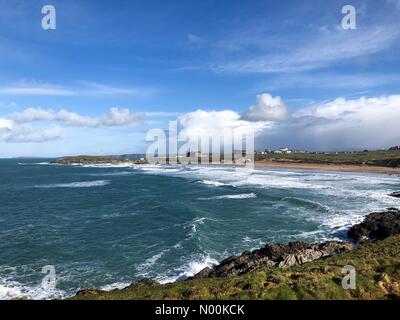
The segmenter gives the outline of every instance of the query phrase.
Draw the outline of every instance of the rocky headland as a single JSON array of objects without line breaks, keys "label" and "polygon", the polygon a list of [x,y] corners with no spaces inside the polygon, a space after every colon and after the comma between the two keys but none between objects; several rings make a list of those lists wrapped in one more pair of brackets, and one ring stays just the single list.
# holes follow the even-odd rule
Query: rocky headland
[{"label": "rocky headland", "polygon": [[92,156],[82,155],[80,156],[73,156],[60,158],[51,162],[55,164],[67,165],[82,164],[80,165],[96,164],[111,164],[115,165],[122,164],[144,164],[148,162],[143,158],[134,160],[132,159],[127,159],[122,157],[116,156]]},{"label": "rocky headland", "polygon": [[352,226],[348,232],[348,237],[353,240],[358,242],[365,241],[373,241],[382,240],[390,236],[400,234],[400,210],[396,208],[389,208],[383,212],[375,212],[368,215],[362,223]]},{"label": "rocky headland", "polygon": [[263,248],[252,251],[245,251],[239,256],[233,256],[224,260],[218,265],[212,268],[205,268],[192,278],[202,278],[223,277],[236,276],[251,272],[257,271],[270,268],[288,268],[344,252],[353,249],[353,244],[346,242],[334,241],[330,241],[318,244],[310,244],[299,241],[286,244],[268,244]]},{"label": "rocky headland", "polygon": [[[202,270],[191,278],[163,285],[149,279],[143,279],[124,289],[107,292],[92,288],[82,290],[72,299],[235,299],[239,298],[250,299],[373,299],[400,298],[400,210],[396,208],[389,208],[385,211],[370,213],[362,222],[351,227],[348,232],[348,241],[329,241],[322,243],[310,244],[299,241],[286,244],[266,244],[263,248],[252,251],[245,251],[241,255],[229,257],[216,266]],[[342,289],[340,283],[342,267],[349,264],[354,266],[358,272],[359,286],[357,290],[349,291]]]}]

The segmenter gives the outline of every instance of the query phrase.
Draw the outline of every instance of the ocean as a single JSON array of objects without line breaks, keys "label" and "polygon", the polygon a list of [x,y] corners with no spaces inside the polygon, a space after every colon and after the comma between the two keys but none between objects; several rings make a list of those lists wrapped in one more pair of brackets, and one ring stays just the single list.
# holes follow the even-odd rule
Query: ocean
[{"label": "ocean", "polygon": [[[164,283],[192,276],[203,268],[217,263],[228,256],[260,247],[269,242],[288,242],[298,240],[318,242],[330,239],[344,239],[349,226],[361,221],[363,216],[373,211],[398,206],[400,200],[387,196],[391,192],[400,190],[400,176],[388,175],[260,168],[251,171],[225,166],[89,165],[51,165],[51,159],[2,159],[0,165],[0,299],[27,296],[37,299],[61,298],[72,295],[82,288],[95,287],[107,290],[124,287],[141,278],[148,277]],[[48,265],[54,266],[57,282],[54,288],[43,288],[41,284],[44,276],[42,268]]]}]

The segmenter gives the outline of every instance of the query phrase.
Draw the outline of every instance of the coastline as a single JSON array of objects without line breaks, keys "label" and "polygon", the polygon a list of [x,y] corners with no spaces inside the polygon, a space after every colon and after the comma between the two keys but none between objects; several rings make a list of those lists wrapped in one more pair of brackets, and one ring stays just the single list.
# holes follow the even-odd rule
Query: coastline
[{"label": "coastline", "polygon": [[[162,285],[151,279],[144,278],[122,289],[107,291],[91,288],[84,289],[68,299],[77,300],[221,300],[229,299],[242,300],[263,300],[267,299],[290,300],[311,300],[315,299],[332,300],[343,300],[400,299],[400,273],[398,272],[400,264],[400,209],[390,208],[382,212],[374,212],[368,215],[363,222],[353,226],[348,230],[347,241],[329,241],[317,244],[310,244],[300,241],[287,244],[273,243],[257,250],[244,252],[239,256],[231,256],[212,268],[205,268],[192,278]],[[356,287],[349,290],[343,287],[343,268],[349,266],[355,270],[357,278]]]},{"label": "coastline", "polygon": [[[352,226],[348,231],[346,240],[328,240],[324,242],[312,243],[298,241],[286,243],[267,243],[264,247],[251,251],[243,251],[239,256],[232,256],[211,267],[207,267],[191,277],[164,284],[148,278],[143,278],[119,288],[88,288],[80,290],[71,295],[55,298],[54,300],[216,300],[270,300],[311,300],[315,299],[332,300],[347,300],[351,299],[362,300],[400,299],[400,245],[400,209],[389,208],[385,211],[369,213],[363,222]],[[342,288],[340,282],[343,277],[342,267],[351,265],[357,271],[357,288],[350,291]],[[30,296],[17,296],[11,300],[33,300]]]},{"label": "coastline", "polygon": [[368,173],[391,174],[400,174],[400,167],[395,167],[395,168],[379,166],[363,165],[334,164],[309,163],[303,162],[284,162],[270,161],[255,161],[254,166],[258,168],[269,168],[292,169],[300,169],[313,170],[328,171],[349,172]]},{"label": "coastline", "polygon": [[[301,162],[267,161],[254,161],[254,168],[263,168],[294,169],[305,170],[328,171],[344,172],[365,173],[387,174],[391,175],[393,174],[400,175],[400,167],[389,167],[369,165],[332,164],[313,163]],[[138,165],[149,164],[142,161],[130,161],[132,160],[124,161],[119,160],[111,161],[60,161],[58,160],[51,163],[62,165]],[[209,163],[213,166],[244,167],[240,164],[239,164]],[[199,165],[205,165],[200,163]]]},{"label": "coastline", "polygon": [[[362,162],[358,159],[329,159],[329,162],[325,159],[299,159],[295,158],[291,159],[286,158],[278,159],[265,159],[259,160],[255,159],[254,163],[254,167],[259,168],[299,169],[308,170],[333,171],[342,172],[372,173],[383,174],[400,174],[400,165],[397,158],[392,162],[393,159],[368,160],[364,159]],[[60,158],[53,160],[51,163],[65,165],[78,164],[84,165],[95,164],[121,164],[127,165],[149,164],[145,158],[136,159],[136,160],[120,158],[116,156],[92,156],[82,155],[80,156],[72,156]],[[231,164],[220,162],[222,163],[210,163],[211,165],[232,166],[244,166],[241,164]],[[199,164],[201,165],[201,160]]]},{"label": "coastline", "polygon": [[[99,297],[113,297],[119,295],[123,296],[127,294],[127,298],[136,298],[140,292],[151,292],[157,295],[159,290],[167,291],[167,288],[172,288],[173,291],[175,288],[182,287],[188,288],[191,285],[187,285],[180,282],[176,282],[167,285],[170,287],[163,286],[165,285],[160,286],[160,284],[149,281],[145,283],[141,282],[140,284],[133,284],[129,285],[129,282],[134,280],[129,280],[123,284],[127,286],[125,289],[120,289],[122,286],[118,289],[123,291],[115,291],[114,287],[104,288],[100,286],[101,290],[95,289],[90,289],[86,292],[90,293],[90,290],[96,295],[101,292]],[[311,170],[334,171],[338,171],[337,166],[333,165],[321,164],[291,163],[284,163],[268,161],[260,161],[255,165],[256,169],[259,168],[262,170],[262,168],[272,168],[270,167],[281,168],[298,169]],[[196,279],[194,283],[198,283],[202,286],[208,287],[210,283],[217,282],[221,285],[226,286],[233,284],[229,279],[225,278],[219,278],[217,277],[212,279]],[[388,179],[399,180],[397,175],[393,177],[384,176],[378,178],[384,180]],[[117,161],[116,163],[109,163],[111,166],[117,164],[123,163],[129,166],[129,162],[121,162]],[[345,169],[349,170],[349,166],[352,170],[354,166],[345,165],[344,165],[338,167],[345,167]],[[239,165],[217,164],[215,166],[237,166]],[[106,163],[98,161],[100,162],[92,162],[93,164],[97,164],[101,165]],[[391,169],[383,166],[384,172],[378,172],[381,173],[388,173],[384,170]],[[243,277],[251,278],[254,276],[245,274]],[[394,203],[389,206],[398,207],[398,203]],[[318,173],[311,172],[307,173],[313,175],[319,175]],[[184,299],[185,294],[182,294],[182,298],[181,296],[177,297],[180,299]],[[352,253],[345,255],[352,259]],[[283,172],[281,170],[277,170],[277,173],[281,174]],[[375,167],[365,166],[371,169],[376,169]],[[328,165],[331,170],[325,169]],[[386,206],[378,206],[381,208],[386,208]],[[359,166],[355,166],[360,169],[364,169]],[[71,297],[69,294],[64,298]],[[85,165],[87,163],[80,163],[81,165]],[[317,265],[317,262],[313,263],[312,261],[313,265]],[[384,246],[379,245],[380,249]],[[85,296],[83,299],[90,298]],[[391,245],[394,243],[390,241]],[[272,163],[274,165],[268,165]],[[66,163],[67,166],[70,163]],[[306,167],[302,166],[306,164]],[[285,241],[280,243],[286,243]],[[289,278],[288,281],[292,281]],[[126,289],[126,288],[130,287],[130,289]],[[108,289],[109,291],[104,291]],[[323,175],[323,172],[320,174]],[[364,179],[361,180],[364,181]],[[326,262],[320,262],[325,263]],[[106,293],[110,292],[112,293]]]}]

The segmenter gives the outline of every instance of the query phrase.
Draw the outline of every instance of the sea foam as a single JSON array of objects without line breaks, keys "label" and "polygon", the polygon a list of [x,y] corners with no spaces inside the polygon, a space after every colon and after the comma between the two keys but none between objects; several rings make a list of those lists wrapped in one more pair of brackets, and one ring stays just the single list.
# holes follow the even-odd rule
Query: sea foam
[{"label": "sea foam", "polygon": [[62,298],[66,296],[65,292],[55,289],[45,289],[40,286],[31,286],[23,285],[16,281],[10,280],[0,279],[0,300],[9,300],[17,298],[27,298],[35,300],[44,300],[49,299]]},{"label": "sea foam", "polygon": [[94,181],[83,181],[79,182],[63,183],[55,184],[37,185],[33,187],[37,188],[82,188],[97,187],[101,187],[110,184],[110,180],[96,180]]},{"label": "sea foam", "polygon": [[199,200],[216,200],[229,199],[233,200],[248,199],[256,198],[257,197],[255,193],[247,193],[243,194],[234,194],[215,196],[207,198],[199,198]]}]

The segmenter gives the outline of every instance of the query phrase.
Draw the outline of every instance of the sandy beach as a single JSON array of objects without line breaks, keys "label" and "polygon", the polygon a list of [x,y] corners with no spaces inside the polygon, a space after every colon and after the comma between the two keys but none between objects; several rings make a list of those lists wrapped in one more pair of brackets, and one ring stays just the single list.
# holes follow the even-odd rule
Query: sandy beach
[{"label": "sandy beach", "polygon": [[304,163],[282,162],[268,161],[255,161],[255,167],[262,167],[281,168],[300,169],[317,170],[330,171],[353,172],[375,173],[388,174],[400,174],[400,167],[394,168],[377,166],[357,165],[348,165],[340,164],[342,165],[332,164]]}]

